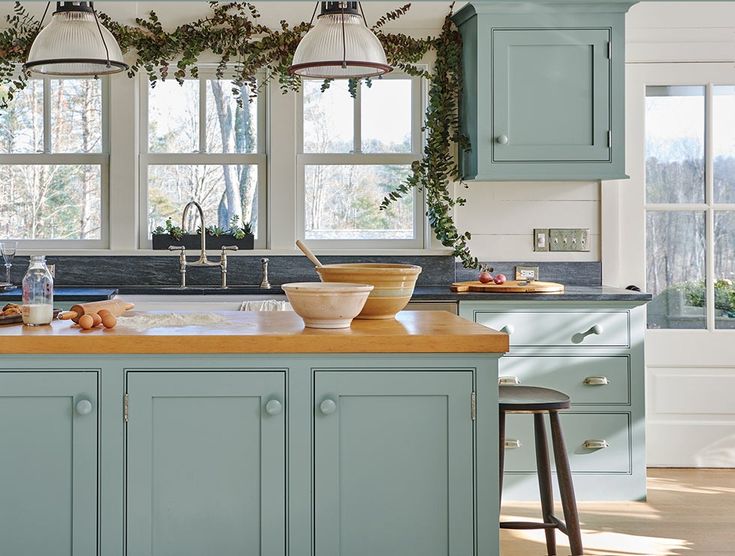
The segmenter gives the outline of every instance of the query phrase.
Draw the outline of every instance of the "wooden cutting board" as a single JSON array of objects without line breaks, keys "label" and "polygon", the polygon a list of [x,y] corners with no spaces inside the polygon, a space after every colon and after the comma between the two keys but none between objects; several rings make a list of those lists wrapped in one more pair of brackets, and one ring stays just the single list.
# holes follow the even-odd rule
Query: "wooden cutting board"
[{"label": "wooden cutting board", "polygon": [[564,286],[558,283],[537,281],[529,282],[510,280],[501,285],[492,283],[484,284],[478,281],[469,281],[453,283],[450,289],[455,292],[474,292],[497,293],[558,293],[564,291]]}]

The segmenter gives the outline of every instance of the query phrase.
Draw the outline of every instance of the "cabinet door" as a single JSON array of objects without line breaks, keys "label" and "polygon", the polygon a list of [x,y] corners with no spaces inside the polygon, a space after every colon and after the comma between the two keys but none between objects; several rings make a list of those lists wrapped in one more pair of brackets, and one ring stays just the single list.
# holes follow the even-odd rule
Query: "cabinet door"
[{"label": "cabinet door", "polygon": [[611,158],[607,135],[610,128],[610,67],[608,56],[609,29],[550,29],[514,30],[494,29],[492,33],[493,55],[493,162],[607,161]]},{"label": "cabinet door", "polygon": [[473,554],[473,458],[471,408],[472,374],[468,372],[340,372],[319,371],[315,379],[315,447],[315,531],[316,553],[320,556],[372,556],[379,555],[424,556],[469,556]]},{"label": "cabinet door", "polygon": [[[129,405],[127,435],[128,518],[127,543],[129,556],[240,556],[244,555],[275,556],[285,554],[285,381],[283,372],[212,372],[129,372],[127,382]],[[268,405],[273,399],[280,403]]]},{"label": "cabinet door", "polygon": [[32,372],[0,372],[0,555],[94,556],[97,552],[97,372]]}]

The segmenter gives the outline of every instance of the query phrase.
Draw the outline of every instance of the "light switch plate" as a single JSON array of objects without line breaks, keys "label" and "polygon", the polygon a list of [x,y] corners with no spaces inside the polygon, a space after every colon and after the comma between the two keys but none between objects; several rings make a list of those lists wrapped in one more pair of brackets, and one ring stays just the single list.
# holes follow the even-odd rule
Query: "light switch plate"
[{"label": "light switch plate", "polygon": [[590,250],[589,243],[589,229],[550,229],[548,236],[549,251],[558,252],[587,252]]},{"label": "light switch plate", "polygon": [[534,243],[534,252],[544,252],[549,251],[549,229],[534,229],[533,235]]}]

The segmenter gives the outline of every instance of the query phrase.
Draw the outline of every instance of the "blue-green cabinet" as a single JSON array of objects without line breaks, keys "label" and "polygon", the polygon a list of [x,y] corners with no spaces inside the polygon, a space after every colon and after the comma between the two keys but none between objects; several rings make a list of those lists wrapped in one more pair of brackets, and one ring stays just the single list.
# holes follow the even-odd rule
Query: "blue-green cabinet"
[{"label": "blue-green cabinet", "polygon": [[200,556],[204,554],[285,556],[286,527],[285,458],[285,373],[276,371],[151,372],[142,370],[127,372],[128,414],[127,443],[127,554],[131,556]]},{"label": "blue-green cabinet", "polygon": [[551,0],[539,0],[529,3],[483,2],[468,5],[456,14],[455,19],[463,38],[464,89],[461,106],[462,125],[471,142],[471,150],[462,154],[461,165],[464,178],[475,180],[512,180],[607,179],[624,178],[624,14],[631,3],[558,2]]},{"label": "blue-green cabinet", "polygon": [[0,554],[16,555],[93,556],[97,554],[97,545],[98,373],[94,371],[55,372],[51,370],[17,370],[4,368],[0,375]]},{"label": "blue-green cabinet", "polygon": [[472,556],[473,552],[473,425],[470,400],[473,390],[473,372],[316,371],[314,394],[314,489],[315,553],[321,556],[374,556],[378,554],[437,556]]}]

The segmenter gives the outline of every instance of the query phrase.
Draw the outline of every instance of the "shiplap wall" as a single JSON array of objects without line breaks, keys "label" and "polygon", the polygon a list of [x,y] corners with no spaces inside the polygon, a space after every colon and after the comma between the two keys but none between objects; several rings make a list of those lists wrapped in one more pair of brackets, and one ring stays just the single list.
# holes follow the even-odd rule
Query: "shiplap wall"
[{"label": "shiplap wall", "polygon": [[[472,233],[471,247],[474,255],[482,260],[503,261],[511,260],[538,261],[600,261],[600,182],[478,182],[469,184],[468,189],[459,189],[457,193],[467,199],[467,204],[457,209],[456,218],[459,229],[468,231]],[[533,228],[588,228],[590,232],[590,251],[581,253],[533,252]]]}]

